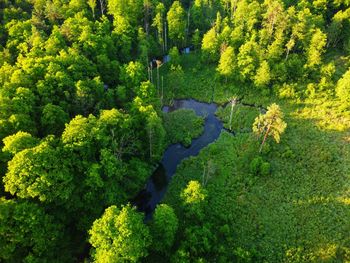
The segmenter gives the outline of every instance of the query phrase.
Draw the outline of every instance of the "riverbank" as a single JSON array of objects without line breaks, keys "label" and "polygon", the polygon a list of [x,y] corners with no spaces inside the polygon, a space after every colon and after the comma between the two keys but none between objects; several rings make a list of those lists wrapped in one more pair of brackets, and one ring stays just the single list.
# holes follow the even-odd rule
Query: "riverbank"
[{"label": "riverbank", "polygon": [[[339,109],[337,101],[327,96],[302,100],[298,98],[282,99],[252,92],[246,87],[237,87],[231,84],[223,83],[215,77],[215,68],[209,65],[201,66],[195,57],[185,56],[182,66],[183,74],[179,82],[170,83],[174,77],[164,69],[163,74],[170,74],[165,82],[166,99],[190,97],[203,101],[213,101],[223,104],[234,96],[244,98],[245,102],[260,104],[266,106],[274,102],[280,105],[288,125],[280,144],[271,142],[261,157],[271,165],[270,175],[257,175],[252,172],[251,163],[258,155],[258,141],[249,132],[233,137],[223,132],[217,141],[202,150],[198,156],[187,159],[180,164],[171,182],[165,201],[174,207],[180,220],[180,230],[176,247],[184,259],[204,255],[221,263],[233,258],[240,258],[244,261],[293,262],[334,262],[340,259],[349,258],[350,202],[350,120],[349,115]],[[194,196],[204,197],[190,205],[184,198],[184,190],[193,185],[189,181],[198,181],[202,188],[192,189]],[[247,122],[242,116],[235,119],[235,126],[249,129],[252,117]],[[229,110],[224,110],[220,116],[224,121],[229,118]]]}]

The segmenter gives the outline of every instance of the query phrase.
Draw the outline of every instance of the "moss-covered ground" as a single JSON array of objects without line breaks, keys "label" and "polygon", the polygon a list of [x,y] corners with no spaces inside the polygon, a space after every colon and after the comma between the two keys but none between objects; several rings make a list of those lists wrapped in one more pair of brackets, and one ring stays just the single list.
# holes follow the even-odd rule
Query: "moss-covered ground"
[{"label": "moss-covered ground", "polygon": [[[203,101],[214,101],[223,105],[233,96],[241,98],[247,102],[266,106],[274,102],[280,105],[288,126],[279,145],[270,140],[261,157],[271,165],[271,173],[267,175],[254,175],[251,170],[251,162],[259,155],[258,151],[259,143],[251,133],[239,133],[235,136],[223,131],[218,140],[202,150],[199,155],[183,161],[172,180],[165,201],[173,205],[181,219],[181,228],[186,229],[193,225],[198,224],[198,220],[180,216],[187,213],[180,195],[190,180],[198,180],[207,191],[205,207],[199,221],[203,229],[208,228],[213,236],[200,236],[201,240],[190,239],[190,231],[183,231],[177,245],[180,249],[185,247],[190,254],[205,253],[216,262],[230,262],[232,256],[255,262],[350,262],[350,113],[340,109],[338,101],[330,97],[307,99],[302,100],[298,99],[283,100],[272,96],[263,96],[259,93],[250,92],[248,87],[238,87],[221,81],[215,77],[215,67],[210,65],[201,66],[195,54],[183,57],[182,72],[170,72],[169,67],[164,66],[161,72],[165,77],[164,82],[165,98],[169,100],[176,98],[193,98]],[[242,106],[235,108],[232,129],[248,130],[256,113]],[[227,128],[230,110],[230,105],[217,112]],[[205,238],[212,245],[207,248],[203,242]],[[174,74],[180,74],[175,79]]]}]

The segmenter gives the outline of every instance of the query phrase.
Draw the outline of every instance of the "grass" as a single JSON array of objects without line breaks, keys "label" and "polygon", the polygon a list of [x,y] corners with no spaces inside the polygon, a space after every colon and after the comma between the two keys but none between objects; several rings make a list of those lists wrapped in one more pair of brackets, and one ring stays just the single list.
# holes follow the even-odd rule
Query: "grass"
[{"label": "grass", "polygon": [[[220,81],[214,78],[215,74],[214,67],[210,65],[200,71],[194,55],[187,57],[190,61],[183,64],[184,81],[171,84],[167,82],[170,91],[166,94],[167,98],[184,98],[189,97],[204,101],[226,102],[231,96],[243,97],[246,102],[267,106],[273,102],[279,103],[284,114],[288,127],[279,145],[270,141],[270,150],[262,157],[271,164],[271,174],[266,176],[255,176],[250,172],[249,165],[256,156],[259,142],[248,133],[241,133],[236,136],[223,132],[217,141],[203,149],[198,156],[187,159],[182,162],[172,180],[165,200],[175,208],[180,220],[182,230],[178,239],[177,248],[189,250],[189,256],[200,256],[219,262],[231,262],[240,258],[244,262],[250,260],[254,262],[350,262],[350,113],[340,109],[338,100],[330,98],[307,99],[303,101],[289,100],[282,100],[275,97],[266,97],[247,92],[247,88],[239,89],[228,84],[220,85]],[[206,204],[200,224],[205,225],[211,230],[211,245],[203,252],[198,252],[203,245],[199,240],[193,241],[185,230],[199,224],[198,220],[186,216],[186,211],[179,196],[190,180],[198,180],[207,191]],[[243,107],[238,107],[234,113],[233,129],[247,129],[256,114]],[[229,108],[218,110],[218,115],[228,126]],[[202,179],[209,162],[212,169],[207,179]],[[214,84],[214,96],[210,91]]]},{"label": "grass", "polygon": [[246,106],[239,104],[234,106],[232,112],[232,119],[230,124],[231,104],[227,104],[226,107],[219,107],[216,114],[221,121],[222,121],[225,128],[237,132],[251,132],[253,123],[255,119],[260,113],[259,109],[256,107]]},{"label": "grass", "polygon": [[239,88],[229,83],[222,83],[218,77],[215,70],[215,65],[210,64],[203,66],[203,65],[198,54],[188,54],[181,57],[181,69],[171,70],[170,68],[170,64],[168,63],[161,67],[160,75],[164,77],[164,96],[165,100],[170,101],[173,99],[182,99],[191,98],[205,102],[215,102],[221,104],[227,102],[232,94],[239,93]]},{"label": "grass", "polygon": [[164,113],[163,118],[164,122],[164,126],[167,133],[168,144],[182,143],[186,148],[191,145],[191,141],[202,134],[204,129],[203,127],[204,123],[204,119],[196,114],[194,110],[186,109],[181,109],[168,113]]}]

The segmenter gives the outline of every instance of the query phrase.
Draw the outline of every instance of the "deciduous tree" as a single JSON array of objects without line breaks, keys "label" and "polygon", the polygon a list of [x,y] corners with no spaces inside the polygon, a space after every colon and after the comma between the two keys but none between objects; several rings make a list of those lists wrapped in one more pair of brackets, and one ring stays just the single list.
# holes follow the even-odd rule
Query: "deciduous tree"
[{"label": "deciduous tree", "polygon": [[269,136],[273,137],[276,142],[279,143],[281,134],[285,131],[287,125],[283,120],[283,114],[280,108],[277,104],[273,103],[268,108],[266,113],[265,114],[261,114],[256,118],[254,123],[253,126],[253,132],[257,134],[259,137],[263,135],[263,139],[260,147],[259,152],[261,152],[263,146],[268,136]]},{"label": "deciduous tree", "polygon": [[94,248],[93,257],[96,262],[137,262],[148,254],[147,250],[151,242],[151,237],[148,228],[143,222],[143,216],[141,213],[137,212],[135,208],[128,205],[120,209],[114,206],[107,208],[101,218],[95,221],[90,231],[90,237],[89,241]]}]

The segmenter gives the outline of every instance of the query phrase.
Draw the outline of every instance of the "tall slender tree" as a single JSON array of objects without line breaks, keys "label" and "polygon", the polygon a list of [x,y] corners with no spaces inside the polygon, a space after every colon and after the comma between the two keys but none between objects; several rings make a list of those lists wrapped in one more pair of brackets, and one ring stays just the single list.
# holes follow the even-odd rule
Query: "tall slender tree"
[{"label": "tall slender tree", "polygon": [[259,136],[263,136],[263,139],[260,147],[259,152],[261,152],[264,145],[268,136],[269,136],[273,137],[276,142],[279,143],[281,134],[285,131],[287,125],[283,120],[283,114],[280,108],[277,104],[274,103],[269,106],[267,111],[266,114],[261,114],[256,118],[254,123],[253,126],[253,132]]}]

